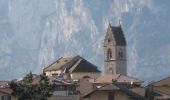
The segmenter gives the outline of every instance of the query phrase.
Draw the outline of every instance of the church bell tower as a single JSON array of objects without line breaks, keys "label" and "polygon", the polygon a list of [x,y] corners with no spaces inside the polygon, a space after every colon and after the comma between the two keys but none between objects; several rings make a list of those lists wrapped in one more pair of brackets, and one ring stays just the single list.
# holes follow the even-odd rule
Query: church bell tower
[{"label": "church bell tower", "polygon": [[109,24],[105,35],[104,44],[104,73],[105,75],[122,74],[127,75],[127,64],[126,47],[126,41],[120,24],[120,26],[111,26],[110,22]]}]

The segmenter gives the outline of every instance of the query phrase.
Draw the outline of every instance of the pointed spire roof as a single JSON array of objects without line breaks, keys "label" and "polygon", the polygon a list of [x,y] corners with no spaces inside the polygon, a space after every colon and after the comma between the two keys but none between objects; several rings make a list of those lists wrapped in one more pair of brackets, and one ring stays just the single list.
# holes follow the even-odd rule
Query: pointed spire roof
[{"label": "pointed spire roof", "polygon": [[115,44],[118,45],[126,45],[126,40],[122,30],[121,25],[117,26],[112,26],[109,22],[108,26],[107,33],[112,33],[113,35],[114,41],[115,39]]}]

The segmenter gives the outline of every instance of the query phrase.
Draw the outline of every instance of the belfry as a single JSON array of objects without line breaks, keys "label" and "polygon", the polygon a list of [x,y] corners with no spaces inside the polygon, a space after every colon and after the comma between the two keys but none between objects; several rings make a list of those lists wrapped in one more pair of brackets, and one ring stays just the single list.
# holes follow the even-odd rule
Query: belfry
[{"label": "belfry", "polygon": [[105,35],[104,44],[104,74],[122,74],[127,75],[127,64],[126,47],[126,41],[120,24],[120,26],[111,26],[110,22],[109,24]]}]

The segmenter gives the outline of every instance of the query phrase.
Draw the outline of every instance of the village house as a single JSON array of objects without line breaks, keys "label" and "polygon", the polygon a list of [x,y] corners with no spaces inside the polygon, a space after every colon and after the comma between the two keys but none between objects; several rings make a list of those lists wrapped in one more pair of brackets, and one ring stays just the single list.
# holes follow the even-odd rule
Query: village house
[{"label": "village house", "polygon": [[63,76],[64,78],[76,80],[83,78],[89,77],[90,78],[98,78],[100,76],[101,72],[102,71],[98,70],[97,66],[96,66],[83,58],[78,55],[79,56],[71,57],[62,57],[60,58],[56,61],[47,67],[43,70],[46,75],[49,76],[54,76],[58,77],[59,76]]},{"label": "village house", "polygon": [[133,77],[128,76],[121,74],[117,74],[113,75],[104,75],[98,78],[94,81],[92,83],[97,86],[97,85],[101,85],[102,86],[103,85],[110,84],[114,81],[120,84],[128,85],[128,84],[136,86],[140,86],[143,82],[143,81]]},{"label": "village house", "polygon": [[149,89],[157,93],[161,94],[161,96],[157,96],[156,100],[170,100],[170,77],[169,77],[162,79],[158,81],[152,83],[148,85],[148,89]]},{"label": "village house", "polygon": [[131,91],[125,87],[120,85],[120,87],[117,83],[117,85],[113,83],[114,84],[109,84],[104,86],[98,87],[95,89],[89,92],[83,96],[84,99],[82,100],[145,100],[145,98],[141,96],[136,93]]},{"label": "village house", "polygon": [[12,89],[10,89],[10,88],[7,81],[0,81],[0,100],[17,100],[16,97],[15,98],[12,94]]},{"label": "village house", "polygon": [[94,64],[92,64],[83,58],[79,56],[74,56],[76,57],[62,57],[60,58],[56,61],[47,67],[43,70],[46,75],[50,80],[51,82],[55,84],[55,90],[52,97],[49,98],[49,100],[54,100],[58,99],[65,100],[77,100],[79,99],[79,95],[77,90],[76,88],[78,84],[80,79],[85,79],[89,78],[94,79],[98,78],[100,76],[101,72]]},{"label": "village house", "polygon": [[97,88],[92,90],[93,91],[88,92],[82,96],[84,98],[81,100],[159,100],[155,98],[158,96],[162,96],[161,95],[151,90],[147,90],[145,87],[136,87],[133,85],[129,86],[131,85],[125,85],[114,82],[113,83],[102,86],[98,86]]},{"label": "village house", "polygon": [[76,89],[77,85],[77,82],[76,82],[72,80],[67,80],[58,78],[54,78],[53,77],[49,78],[52,85],[53,84],[55,85],[53,94],[52,96],[47,99],[49,100],[79,100],[79,95]]}]

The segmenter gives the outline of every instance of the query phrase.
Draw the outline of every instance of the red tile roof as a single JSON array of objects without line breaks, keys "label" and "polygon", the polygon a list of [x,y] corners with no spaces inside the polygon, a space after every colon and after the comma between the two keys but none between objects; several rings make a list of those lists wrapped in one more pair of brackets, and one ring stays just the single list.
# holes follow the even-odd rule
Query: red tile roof
[{"label": "red tile roof", "polygon": [[12,89],[9,88],[8,81],[0,81],[0,92],[7,94],[10,94],[8,95],[12,94]]},{"label": "red tile roof", "polygon": [[5,88],[0,88],[0,92],[11,95],[12,93],[12,89],[11,89],[8,87],[3,87]]}]

